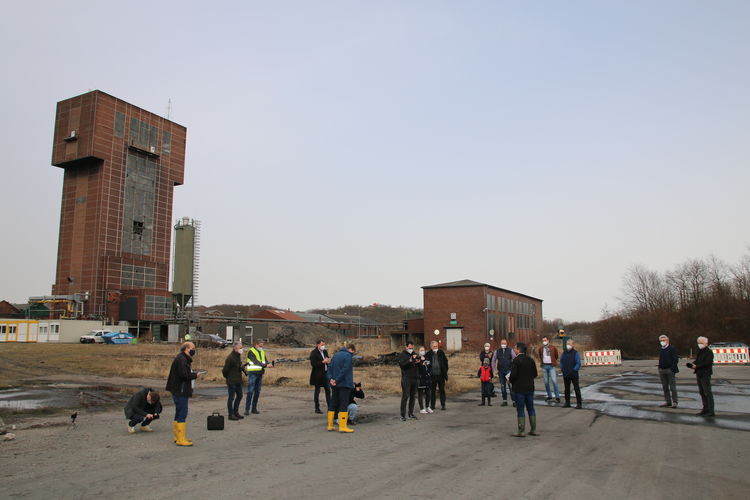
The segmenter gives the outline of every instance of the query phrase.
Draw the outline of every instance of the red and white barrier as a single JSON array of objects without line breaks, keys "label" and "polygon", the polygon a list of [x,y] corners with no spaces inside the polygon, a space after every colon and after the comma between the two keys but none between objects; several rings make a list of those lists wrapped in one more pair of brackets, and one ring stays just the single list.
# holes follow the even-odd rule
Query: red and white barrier
[{"label": "red and white barrier", "polygon": [[583,365],[586,366],[621,365],[622,363],[621,350],[615,349],[614,350],[584,351],[583,356]]},{"label": "red and white barrier", "polygon": [[716,364],[750,364],[750,355],[747,348],[734,347],[736,348],[713,348],[714,362]]}]

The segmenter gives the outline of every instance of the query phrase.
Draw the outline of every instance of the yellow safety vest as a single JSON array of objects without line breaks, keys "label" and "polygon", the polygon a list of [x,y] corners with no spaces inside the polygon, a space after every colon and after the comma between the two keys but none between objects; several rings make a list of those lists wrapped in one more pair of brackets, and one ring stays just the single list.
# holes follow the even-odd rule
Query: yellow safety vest
[{"label": "yellow safety vest", "polygon": [[[254,362],[248,354],[246,359],[247,363],[246,370],[249,372],[259,372],[263,370],[264,366],[254,364]],[[265,350],[259,351],[253,347],[249,349],[249,352],[252,352],[257,360],[265,365],[266,361]]]}]

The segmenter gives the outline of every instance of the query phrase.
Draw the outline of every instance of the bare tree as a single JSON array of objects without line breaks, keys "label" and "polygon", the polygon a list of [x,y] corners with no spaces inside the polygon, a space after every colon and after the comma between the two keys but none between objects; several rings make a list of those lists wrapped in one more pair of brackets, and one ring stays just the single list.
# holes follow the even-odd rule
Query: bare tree
[{"label": "bare tree", "polygon": [[625,295],[625,306],[632,312],[650,312],[673,307],[673,303],[671,291],[666,282],[658,272],[649,270],[641,265],[634,265],[629,269],[624,278],[624,282],[623,287]]}]

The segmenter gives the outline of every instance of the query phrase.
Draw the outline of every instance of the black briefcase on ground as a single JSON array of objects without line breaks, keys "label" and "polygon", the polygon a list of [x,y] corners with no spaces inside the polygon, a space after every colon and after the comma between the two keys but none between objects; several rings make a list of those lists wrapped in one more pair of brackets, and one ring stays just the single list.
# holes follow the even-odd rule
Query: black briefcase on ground
[{"label": "black briefcase on ground", "polygon": [[207,430],[224,430],[224,417],[218,412],[214,412],[209,416],[207,418]]}]

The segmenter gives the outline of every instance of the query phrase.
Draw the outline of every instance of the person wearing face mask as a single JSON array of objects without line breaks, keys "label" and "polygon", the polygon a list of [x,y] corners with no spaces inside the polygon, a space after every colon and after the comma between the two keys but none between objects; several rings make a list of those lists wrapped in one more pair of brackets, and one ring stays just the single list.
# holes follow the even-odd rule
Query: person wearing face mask
[{"label": "person wearing face mask", "polygon": [[582,409],[582,401],[579,383],[579,371],[581,367],[581,359],[579,354],[574,347],[574,340],[568,339],[566,345],[566,350],[562,355],[560,359],[560,366],[564,381],[564,389],[565,403],[563,407],[570,408],[570,386],[573,385],[576,398],[576,409]]},{"label": "person wearing face mask", "polygon": [[678,365],[679,358],[676,349],[669,342],[669,338],[666,334],[659,335],[660,346],[658,370],[664,393],[665,403],[660,405],[660,407],[668,407],[676,408],[678,404],[678,396],[675,377],[679,370]]},{"label": "person wearing face mask", "polygon": [[431,341],[430,350],[426,353],[425,358],[430,364],[431,376],[432,382],[429,394],[430,398],[429,408],[433,411],[435,410],[436,396],[439,391],[441,410],[446,410],[446,398],[445,385],[448,378],[448,370],[449,366],[447,357],[444,352],[440,349],[438,341]]},{"label": "person wearing face mask", "polygon": [[480,363],[483,363],[485,358],[488,357],[491,359],[492,353],[491,348],[491,344],[489,343],[485,343],[482,350],[479,355]]},{"label": "person wearing face mask", "polygon": [[432,413],[433,411],[430,407],[430,393],[432,384],[431,365],[430,361],[426,359],[426,350],[424,346],[420,346],[418,350],[418,355],[421,361],[421,362],[418,366],[418,384],[417,388],[418,394],[418,401],[420,409],[420,414]]},{"label": "person wearing face mask", "polygon": [[535,361],[527,355],[527,346],[521,342],[516,343],[517,356],[513,360],[511,364],[511,371],[509,379],[514,388],[514,392],[516,399],[516,403],[518,430],[513,436],[518,437],[525,437],[525,419],[524,408],[528,411],[530,426],[529,435],[537,436],[536,429],[536,415],[533,402],[534,398],[534,380],[537,376],[537,370]]},{"label": "person wearing face mask", "polygon": [[507,379],[509,375],[512,361],[516,355],[513,349],[509,348],[507,339],[501,339],[500,346],[494,353],[492,359],[492,367],[500,379],[501,393],[503,401],[501,406],[507,406],[508,392],[509,390],[511,400],[515,407],[515,399],[513,394],[513,390]]},{"label": "person wearing face mask", "polygon": [[242,361],[241,357],[244,352],[242,341],[234,341],[232,352],[226,357],[222,373],[226,380],[228,391],[227,407],[228,411],[228,419],[235,421],[245,418],[239,414],[240,403],[243,397],[243,378]]},{"label": "person wearing face mask", "polygon": [[558,366],[558,352],[556,347],[550,343],[548,336],[542,337],[542,346],[538,348],[538,356],[541,362],[542,367],[543,379],[547,395],[546,401],[552,401],[553,397],[550,388],[550,383],[553,385],[555,397],[554,398],[557,403],[560,403],[559,391],[557,381],[556,367]]},{"label": "person wearing face mask", "polygon": [[196,354],[195,345],[191,342],[186,342],[181,345],[179,354],[174,359],[171,365],[165,389],[171,393],[175,407],[175,415],[173,428],[174,434],[174,442],[179,446],[193,446],[192,441],[188,440],[186,436],[186,420],[188,413],[188,401],[193,392],[193,382],[200,374],[190,369],[193,359]]},{"label": "person wearing face mask", "polygon": [[245,403],[245,410],[244,415],[254,414],[258,414],[257,404],[262,385],[262,380],[265,369],[273,367],[273,362],[268,360],[264,348],[264,342],[261,338],[254,342],[254,347],[248,350],[245,367],[248,377],[247,395]]},{"label": "person wearing face mask", "polygon": [[406,409],[408,400],[408,419],[415,419],[414,410],[418,383],[419,367],[422,363],[421,358],[414,351],[414,346],[413,342],[407,342],[404,350],[399,354],[398,359],[399,366],[401,370],[401,380],[402,394],[400,410],[401,420],[406,422],[407,416]]},{"label": "person wearing face mask", "polygon": [[699,391],[702,401],[703,409],[696,415],[706,417],[714,417],[714,399],[712,393],[711,381],[713,360],[713,352],[708,346],[708,340],[706,336],[702,336],[697,338],[698,348],[698,352],[695,360],[691,363],[687,363],[687,367],[693,369],[696,376]]},{"label": "person wearing face mask", "polygon": [[326,407],[330,406],[330,400],[331,394],[330,389],[327,383],[326,374],[330,363],[330,359],[324,340],[318,340],[315,347],[311,352],[309,358],[311,366],[311,371],[309,385],[314,386],[314,405],[316,414],[322,414],[320,407],[319,396],[321,388],[323,388],[326,402]]}]

